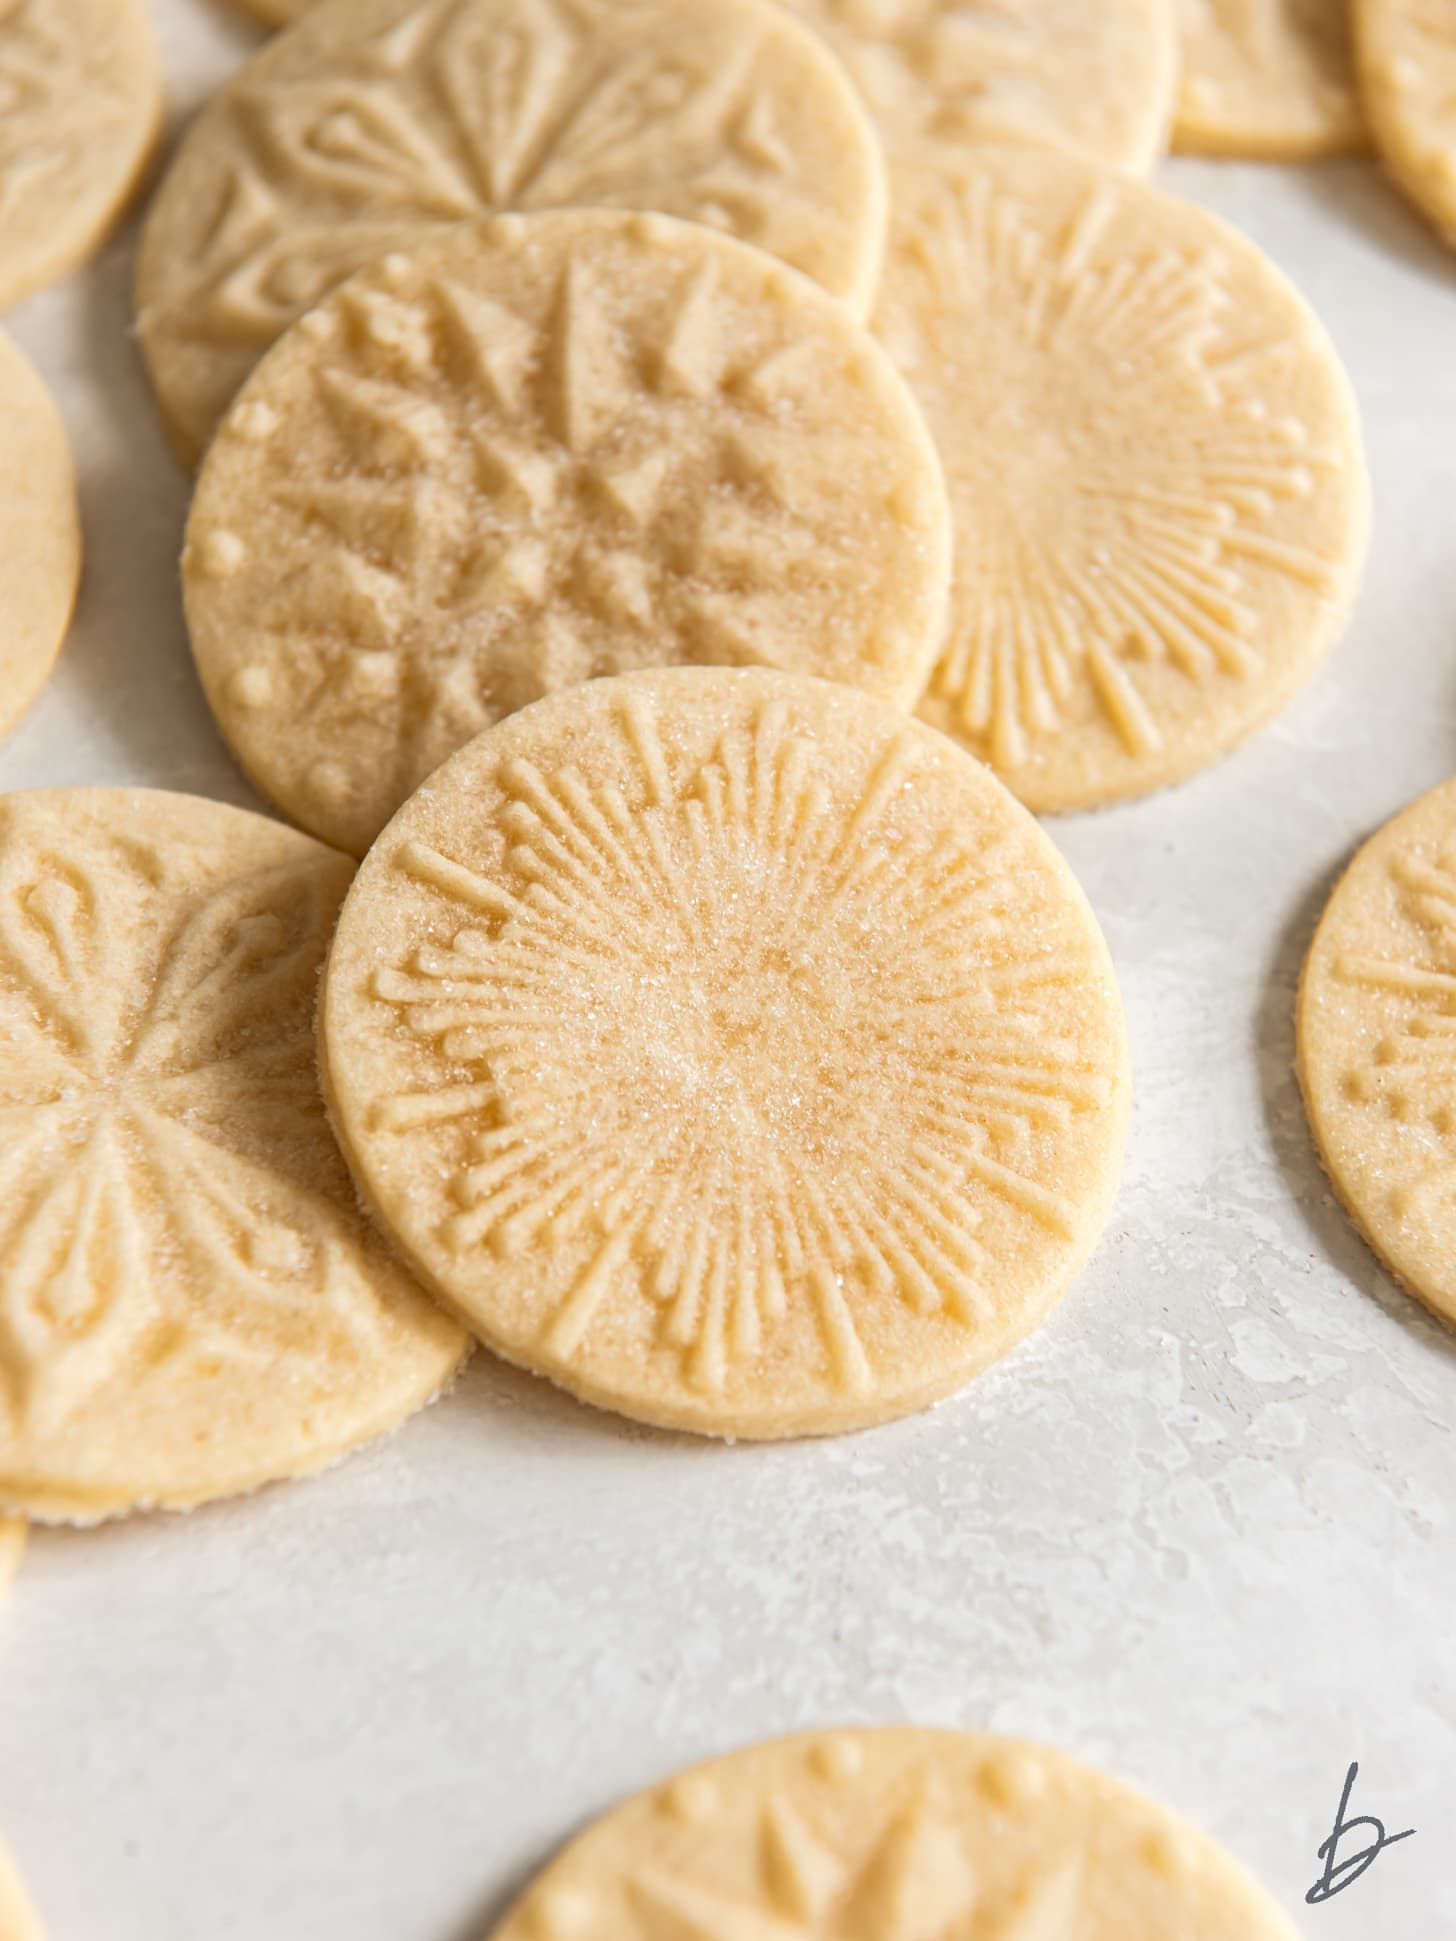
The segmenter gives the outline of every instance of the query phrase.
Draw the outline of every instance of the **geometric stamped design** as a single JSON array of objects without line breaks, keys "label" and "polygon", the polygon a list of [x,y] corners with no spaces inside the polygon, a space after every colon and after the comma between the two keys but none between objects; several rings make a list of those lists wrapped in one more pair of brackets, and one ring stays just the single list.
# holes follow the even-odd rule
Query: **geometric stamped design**
[{"label": "geometric stamped design", "polygon": [[355,269],[429,227],[496,210],[592,205],[658,208],[735,233],[790,261],[863,312],[871,297],[883,235],[885,186],[872,135],[850,85],[816,37],[763,0],[697,0],[689,35],[677,0],[322,0],[297,27],[269,44],[210,105],[186,140],[149,217],[138,272],[139,330],[171,431],[194,459],[253,363],[284,328]]},{"label": "geometric stamped design", "polygon": [[1175,149],[1188,152],[1294,160],[1361,150],[1367,142],[1352,53],[1349,0],[1180,0],[1183,47],[1183,78],[1174,135]]},{"label": "geometric stamped design", "polygon": [[878,330],[919,397],[946,465],[956,531],[956,584],[951,632],[922,711],[992,764],[1032,806],[1081,807],[1156,786],[1210,760],[1276,708],[1335,635],[1351,596],[1365,542],[1365,482],[1349,388],[1317,324],[1271,266],[1215,219],[1135,185],[1093,176],[1057,158],[1004,150],[946,169],[902,172]]},{"label": "geometric stamped design", "polygon": [[356,1171],[419,1265],[496,1347],[625,1412],[723,1433],[785,1433],[890,1414],[955,1386],[1030,1327],[1083,1260],[1105,1212],[1119,1158],[1125,1087],[1118,999],[1095,925],[1041,834],[989,778],[882,705],[785,677],[704,670],[597,683],[516,717],[457,757],[403,813],[363,868],[330,965],[323,1031],[336,1121]]}]

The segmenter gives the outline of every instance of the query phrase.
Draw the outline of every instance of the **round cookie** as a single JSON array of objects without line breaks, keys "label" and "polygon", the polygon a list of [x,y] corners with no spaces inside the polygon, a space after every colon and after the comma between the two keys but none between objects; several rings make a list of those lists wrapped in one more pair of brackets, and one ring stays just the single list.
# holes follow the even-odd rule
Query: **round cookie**
[{"label": "round cookie", "polygon": [[16,347],[0,332],[0,553],[0,737],[9,732],[42,689],[56,661],[72,615],[81,569],[82,539],[74,471],[64,426],[42,381]]},{"label": "round cookie", "polygon": [[[28,1525],[25,1519],[0,1517],[0,1600],[4,1596],[18,1569],[27,1539]],[[0,1925],[0,1934],[4,1934],[4,1928]]]},{"label": "round cookie", "polygon": [[515,714],[452,757],[393,819],[361,868],[330,953],[319,1025],[331,1117],[366,1199],[418,1272],[496,1350],[594,1403],[664,1427],[759,1438],[842,1431],[924,1406],[960,1386],[1037,1325],[1086,1260],[1108,1211],[1120,1166],[1129,1091],[1123,1016],[1107,949],[1082,893],[1041,829],[983,767],[887,704],[831,683],[759,669],[668,669],[585,684]]},{"label": "round cookie", "polygon": [[0,0],[0,311],[75,268],[96,247],[133,193],[161,130],[163,99],[162,67],[145,0]]},{"label": "round cookie", "polygon": [[790,9],[812,21],[844,61],[893,153],[915,147],[1014,142],[1067,149],[1132,174],[1150,173],[1166,146],[1178,74],[1177,33],[1168,0],[1018,0],[1014,6],[968,8],[961,0],[789,0]]},{"label": "round cookie", "polygon": [[325,840],[361,855],[403,799],[454,749],[515,708],[583,679],[676,662],[762,663],[847,681],[909,709],[925,686],[944,632],[950,563],[949,513],[940,465],[915,403],[879,344],[822,290],[775,259],[697,224],[614,211],[561,211],[460,225],[359,273],[278,343],[250,378],[209,452],[193,503],[183,577],[193,649],[210,703],[246,770],[286,813]]},{"label": "round cookie", "polygon": [[138,271],[138,333],[178,453],[194,462],[249,370],[283,330],[353,271],[432,227],[491,211],[584,205],[658,209],[740,235],[803,270],[862,316],[873,300],[887,215],[883,165],[876,139],[850,82],[816,36],[768,0],[324,0],[267,46],[211,101],[182,144],[145,225]]},{"label": "round cookie", "polygon": [[611,1809],[553,1858],[491,1935],[491,1941],[677,1941],[678,1936],[769,1941],[1073,1941],[1299,1941],[1283,1913],[1231,1857],[1198,1830],[1127,1785],[1049,1748],[989,1735],[897,1727],[815,1733],[760,1744],[694,1768]]},{"label": "round cookie", "polygon": [[1429,218],[1447,242],[1456,248],[1456,6],[1435,4],[1435,0],[1355,0],[1355,22],[1358,64],[1367,115],[1381,158],[1398,185]]},{"label": "round cookie", "polygon": [[5,1941],[46,1941],[38,1915],[28,1896],[16,1866],[4,1845],[0,1841],[0,1936]]},{"label": "round cookie", "polygon": [[1172,143],[1177,152],[1291,161],[1361,151],[1368,141],[1353,59],[1348,0],[1180,0],[1183,70]]},{"label": "round cookie", "polygon": [[990,148],[977,155],[898,168],[889,262],[875,325],[918,397],[938,444],[950,487],[956,554],[948,640],[920,712],[990,763],[1038,811],[1093,807],[1170,783],[1209,763],[1270,716],[1297,690],[1340,630],[1357,585],[1368,529],[1368,490],[1352,391],[1322,327],[1284,276],[1240,234],[1199,208],[1052,153]]},{"label": "round cookie", "polygon": [[1419,798],[1365,844],[1342,877],[1319,924],[1305,964],[1297,1006],[1298,1071],[1310,1123],[1327,1174],[1361,1234],[1402,1283],[1443,1317],[1456,1322],[1456,784],[1455,779]]},{"label": "round cookie", "polygon": [[0,797],[0,1245],[6,1264],[0,1295],[8,1380],[0,1389],[0,1508],[42,1520],[85,1522],[150,1505],[181,1507],[322,1466],[425,1404],[450,1380],[464,1337],[403,1273],[360,1213],[325,1118],[312,1054],[317,971],[353,865],[279,823],[193,797],[141,790],[73,789]]}]

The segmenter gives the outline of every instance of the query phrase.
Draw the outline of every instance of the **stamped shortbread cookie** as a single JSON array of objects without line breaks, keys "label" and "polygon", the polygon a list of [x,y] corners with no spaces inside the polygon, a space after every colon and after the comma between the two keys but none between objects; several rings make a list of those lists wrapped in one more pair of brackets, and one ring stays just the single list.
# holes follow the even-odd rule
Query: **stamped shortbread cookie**
[{"label": "stamped shortbread cookie", "polygon": [[875,325],[918,396],[941,451],[951,492],[956,554],[950,634],[921,712],[992,764],[1024,801],[1041,811],[1094,806],[1167,784],[1209,763],[1275,712],[1306,678],[1344,624],[1365,552],[1368,490],[1352,391],[1323,328],[1284,276],[1244,237],[1198,207],[1050,153],[988,148],[976,156],[898,169],[890,259]]},{"label": "stamped shortbread cookie", "polygon": [[358,274],[269,352],[228,414],[200,475],[183,563],[188,619],[200,672],[215,713],[249,774],[288,814],[325,840],[361,854],[404,798],[451,752],[504,714],[578,680],[680,661],[766,664],[842,680],[910,708],[923,690],[943,637],[950,561],[949,513],[940,465],[915,403],[879,344],[817,286],[760,251],[677,219],[608,211],[561,211],[460,225]]},{"label": "stamped shortbread cookie", "polygon": [[883,240],[886,190],[878,144],[851,83],[815,34],[768,0],[323,0],[246,65],[197,120],[161,188],[144,233],[138,276],[139,335],[178,452],[194,461],[249,370],[285,327],[356,269],[432,227],[492,211],[578,205],[657,209],[737,234],[800,268],[862,316],[872,302]]},{"label": "stamped shortbread cookie", "polygon": [[965,1382],[1038,1324],[1084,1262],[1107,1215],[1120,1165],[1129,1088],[1123,1023],[1110,958],[1086,901],[1044,833],[985,768],[887,704],[827,682],[760,670],[670,669],[581,685],[516,714],[456,754],[400,811],[365,861],[344,910],[326,974],[320,1036],[331,1115],[367,1200],[422,1275],[498,1351],[593,1402],[653,1423],[727,1436],[769,1437],[852,1429],[929,1403]]},{"label": "stamped shortbread cookie", "polygon": [[13,343],[0,331],[0,735],[7,734],[42,689],[56,661],[72,615],[81,568],[82,541],[74,471],[64,427],[44,384]]},{"label": "stamped shortbread cookie", "polygon": [[[0,1517],[0,1599],[4,1596],[17,1571],[27,1541],[28,1525],[24,1518]],[[0,1936],[4,1935],[5,1929],[0,1924]]]},{"label": "stamped shortbread cookie", "polygon": [[38,1916],[28,1896],[18,1870],[4,1844],[0,1840],[0,1941],[45,1941],[44,1933]]},{"label": "stamped shortbread cookie", "polygon": [[0,0],[0,311],[70,270],[93,250],[129,198],[151,154],[161,126],[163,91],[160,57],[144,0]]},{"label": "stamped shortbread cookie", "polygon": [[1358,65],[1367,114],[1381,157],[1395,180],[1451,244],[1456,248],[1456,0],[1356,0],[1355,13]]},{"label": "stamped shortbread cookie", "polygon": [[1170,0],[1016,0],[1016,5],[966,6],[963,0],[788,0],[792,10],[812,20],[842,57],[894,152],[920,143],[936,147],[989,142],[1023,142],[1069,149],[1120,170],[1150,172],[1166,145],[1178,77],[1178,44]]},{"label": "stamped shortbread cookie", "polygon": [[1448,1319],[1456,1321],[1456,780],[1420,797],[1365,844],[1342,878],[1318,927],[1306,962],[1298,1005],[1298,1065],[1307,1111],[1324,1166],[1340,1198],[1370,1245],[1409,1289]]},{"label": "stamped shortbread cookie", "polygon": [[452,1377],[464,1339],[401,1270],[362,1218],[324,1116],[312,1055],[317,969],[353,867],[347,859],[270,820],[199,799],[151,791],[43,790],[0,798],[0,1242],[6,1263],[0,1294],[7,1380],[0,1386],[0,1508],[47,1520],[88,1521],[152,1504],[180,1507],[321,1466],[425,1404]]},{"label": "stamped shortbread cookie", "polygon": [[792,1941],[1126,1941],[1297,1941],[1295,1930],[1274,1903],[1230,1856],[1195,1828],[1124,1783],[1048,1748],[998,1736],[896,1727],[823,1732],[760,1744],[688,1770],[612,1809],[554,1857],[492,1934],[493,1941]]},{"label": "stamped shortbread cookie", "polygon": [[1358,151],[1366,146],[1366,131],[1352,55],[1349,0],[1179,0],[1183,42],[1183,72],[1173,142],[1180,152],[1290,160]]}]

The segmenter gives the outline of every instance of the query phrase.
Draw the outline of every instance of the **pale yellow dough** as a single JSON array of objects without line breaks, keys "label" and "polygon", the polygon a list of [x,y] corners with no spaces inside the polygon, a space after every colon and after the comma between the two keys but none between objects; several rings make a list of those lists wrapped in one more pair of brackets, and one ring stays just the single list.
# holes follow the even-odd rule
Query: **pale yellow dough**
[{"label": "pale yellow dough", "polygon": [[1449,1320],[1456,1321],[1456,785],[1455,779],[1420,798],[1366,842],[1342,878],[1317,929],[1305,967],[1298,1004],[1298,1068],[1312,1130],[1328,1175],[1359,1230],[1404,1285]]},{"label": "pale yellow dough", "polygon": [[815,284],[766,255],[696,224],[614,211],[561,211],[460,225],[359,274],[278,343],[245,386],[203,465],[189,526],[183,578],[194,653],[213,709],[246,769],[285,812],[324,839],[359,854],[423,777],[473,734],[543,694],[588,678],[673,662],[759,663],[837,678],[910,708],[924,687],[943,637],[950,565],[949,511],[939,462],[914,402],[879,344]]},{"label": "pale yellow dough", "polygon": [[0,737],[9,732],[42,689],[56,661],[72,615],[81,568],[82,540],[74,472],[64,426],[42,381],[9,339],[0,331]]},{"label": "pale yellow dough", "polygon": [[[4,1596],[18,1569],[27,1542],[28,1526],[24,1518],[0,1517],[0,1600]],[[5,1932],[0,1926],[0,1937]]]},{"label": "pale yellow dough", "polygon": [[138,330],[166,421],[181,456],[194,462],[248,371],[283,329],[357,268],[435,226],[486,212],[582,204],[667,211],[739,235],[802,269],[862,317],[874,300],[887,202],[880,148],[850,81],[815,35],[768,0],[325,0],[267,46],[214,98],[188,135],[156,199],[144,233],[138,272]]},{"label": "pale yellow dough", "polygon": [[1296,1931],[1274,1903],[1231,1857],[1195,1828],[1120,1781],[1043,1746],[987,1735],[899,1727],[824,1732],[760,1744],[694,1768],[610,1810],[551,1861],[492,1935],[492,1941],[874,1941],[1297,1941]]},{"label": "pale yellow dough", "polygon": [[1341,629],[1356,587],[1367,541],[1368,488],[1352,391],[1323,328],[1285,277],[1242,236],[1198,207],[1046,151],[993,149],[898,170],[889,264],[875,325],[918,396],[947,470],[957,551],[949,639],[920,712],[986,760],[1038,811],[1092,807],[1172,782],[1207,764],[1272,715],[1307,677]]},{"label": "pale yellow dough", "polygon": [[1352,55],[1349,0],[1178,0],[1182,20],[1183,70],[1173,142],[1179,152],[1291,161],[1359,151],[1367,145],[1366,129]]},{"label": "pale yellow dough", "polygon": [[761,670],[669,669],[587,684],[538,702],[466,746],[403,807],[362,865],[329,957],[320,1022],[325,1084],[335,1125],[368,1202],[422,1276],[494,1349],[595,1403],[658,1424],[725,1436],[772,1437],[850,1429],[928,1404],[965,1382],[1037,1325],[1083,1264],[1107,1215],[1120,1165],[1129,1087],[1123,1017],[1107,949],[1083,896],[1042,830],[982,766],[889,705],[832,683]]},{"label": "pale yellow dough", "polygon": [[1355,15],[1358,63],[1366,110],[1380,155],[1394,180],[1456,249],[1456,0],[1356,0]]},{"label": "pale yellow dough", "polygon": [[1067,149],[1121,170],[1146,175],[1165,150],[1178,75],[1177,35],[1170,0],[994,0],[994,4],[967,6],[964,0],[788,0],[789,7],[818,27],[849,69],[893,153],[921,145],[937,150],[969,143],[1021,142]]},{"label": "pale yellow dough", "polygon": [[0,797],[0,1303],[7,1380],[0,1387],[0,1510],[80,1523],[153,1504],[180,1507],[318,1467],[402,1420],[450,1381],[464,1338],[401,1271],[362,1217],[327,1126],[312,1058],[318,966],[353,865],[283,825],[191,796],[84,788]]},{"label": "pale yellow dough", "polygon": [[0,1941],[45,1941],[44,1931],[37,1914],[28,1896],[15,1864],[4,1845],[0,1841]]},{"label": "pale yellow dough", "polygon": [[161,129],[164,78],[145,0],[0,0],[0,311],[75,268],[98,244],[134,191]]}]

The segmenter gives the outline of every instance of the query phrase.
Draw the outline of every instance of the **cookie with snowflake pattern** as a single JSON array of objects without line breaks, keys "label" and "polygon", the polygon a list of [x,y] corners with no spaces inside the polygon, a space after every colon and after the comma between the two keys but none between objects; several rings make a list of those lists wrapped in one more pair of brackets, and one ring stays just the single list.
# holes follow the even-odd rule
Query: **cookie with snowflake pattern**
[{"label": "cookie with snowflake pattern", "polygon": [[366,1199],[418,1272],[496,1350],[592,1402],[652,1423],[723,1436],[773,1437],[851,1429],[928,1404],[963,1384],[1037,1325],[1085,1262],[1109,1209],[1120,1167],[1129,1091],[1124,1022],[1108,952],[1084,897],[1042,830],[985,768],[913,718],[847,687],[764,670],[669,669],[589,683],[538,702],[466,745],[407,802],[370,851],[346,903],[326,973],[320,1039],[330,1113]]},{"label": "cookie with snowflake pattern", "polygon": [[8,732],[43,689],[58,656],[71,619],[81,571],[82,537],[74,467],[64,426],[42,379],[4,333],[0,333],[0,588],[0,736]]},{"label": "cookie with snowflake pattern", "polygon": [[1183,72],[1174,131],[1174,146],[1179,152],[1281,160],[1307,159],[1362,150],[1368,141],[1352,51],[1349,0],[1179,0]]},{"label": "cookie with snowflake pattern", "polygon": [[572,683],[645,666],[705,662],[773,665],[842,680],[910,708],[923,690],[943,636],[950,566],[949,511],[939,461],[914,401],[879,344],[817,286],[773,258],[696,224],[614,211],[561,211],[461,225],[355,276],[275,345],[244,388],[206,458],[193,504],[182,573],[193,649],[210,703],[246,770],[285,812],[321,838],[361,855],[400,803],[448,754],[508,712]]},{"label": "cookie with snowflake pattern", "polygon": [[1326,1172],[1360,1232],[1405,1286],[1448,1320],[1456,1321],[1456,780],[1420,797],[1367,842],[1344,873],[1319,924],[1306,961],[1298,1001],[1298,1070],[1311,1126]]},{"label": "cookie with snowflake pattern", "polygon": [[1363,93],[1376,145],[1391,176],[1452,247],[1456,249],[1456,6],[1449,0],[1355,0],[1357,55]]},{"label": "cookie with snowflake pattern", "polygon": [[1353,597],[1367,544],[1368,489],[1353,393],[1327,335],[1292,286],[1250,242],[1199,207],[1046,151],[990,149],[897,168],[894,225],[876,327],[919,398],[947,469],[956,549],[950,632],[920,711],[984,759],[1036,810],[1082,809],[1148,791],[1205,766],[1272,715],[1301,685],[1339,632]]},{"label": "cookie with snowflake pattern", "polygon": [[822,1733],[766,1742],[690,1770],[610,1810],[552,1860],[490,1937],[494,1941],[841,1941],[1228,1941],[1298,1941],[1292,1924],[1235,1861],[1202,1833],[1122,1782],[1045,1747],[988,1735],[899,1727]]},{"label": "cookie with snowflake pattern", "polygon": [[276,823],[217,803],[157,792],[79,788],[0,797],[0,1509],[82,1523],[149,1505],[181,1507],[321,1466],[425,1404],[451,1379],[464,1338],[397,1265],[362,1217],[327,1125],[312,1055],[318,967],[353,868],[347,859]]}]

